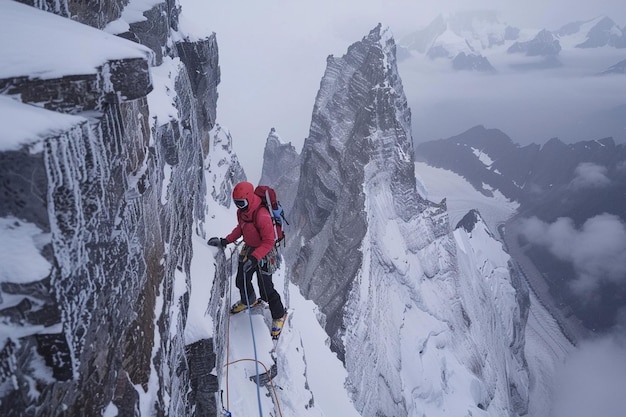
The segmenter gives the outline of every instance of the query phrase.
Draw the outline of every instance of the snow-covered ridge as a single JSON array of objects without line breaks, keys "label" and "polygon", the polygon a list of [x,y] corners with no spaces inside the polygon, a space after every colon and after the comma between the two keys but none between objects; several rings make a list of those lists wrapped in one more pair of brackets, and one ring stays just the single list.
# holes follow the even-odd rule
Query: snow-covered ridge
[{"label": "snow-covered ridge", "polygon": [[[462,271],[457,256],[456,241],[450,231],[445,203],[435,204],[420,197],[414,170],[410,115],[392,48],[381,48],[377,37],[380,26],[361,41],[350,46],[342,58],[330,57],[315,105],[310,132],[303,149],[300,181],[294,210],[296,233],[301,246],[289,252],[293,279],[304,294],[319,305],[332,347],[345,362],[348,373],[348,385],[358,411],[364,416],[389,415],[449,415],[484,414],[495,416],[524,414],[528,402],[528,375],[523,365],[523,331],[525,306],[510,278],[504,255],[486,263],[487,252],[478,261],[469,242],[463,247],[471,253]],[[463,290],[463,280],[470,275],[480,278],[471,289]],[[490,323],[494,330],[483,338],[478,321]],[[497,289],[491,290],[486,280],[493,274],[497,271]],[[487,299],[486,303],[477,303],[476,293]],[[507,378],[506,387],[497,384]],[[499,314],[508,308],[511,314]],[[493,300],[502,297],[502,304]]]},{"label": "snow-covered ridge", "polygon": [[[529,308],[528,291],[525,285],[510,265],[510,257],[505,251],[501,242],[494,238],[477,212],[470,212],[467,216],[474,216],[472,229],[457,228],[454,233],[459,265],[459,284],[463,305],[470,322],[469,328],[470,338],[476,342],[481,364],[484,368],[480,373],[487,398],[494,403],[492,408],[488,408],[490,415],[502,415],[511,405],[517,410],[513,413],[508,411],[509,415],[523,414],[527,410],[530,390],[530,376],[527,369],[523,349],[525,344],[524,333]],[[506,380],[509,385],[509,391],[499,390],[497,381]]]},{"label": "snow-covered ridge", "polygon": [[[529,387],[529,416],[548,416],[554,400],[556,384],[555,377],[566,356],[573,348],[559,324],[532,292],[528,293],[530,304],[527,324],[524,331],[525,335],[524,355],[528,364],[528,370],[531,380]],[[478,242],[481,234],[486,242],[491,241],[477,225],[480,221],[489,225],[487,230],[495,232],[518,208],[519,204],[507,200],[501,196],[487,197],[479,192],[464,178],[447,170],[431,167],[423,163],[416,163],[416,171],[427,190],[427,195],[435,199],[446,197],[451,223],[467,230],[455,230],[456,237],[471,235],[470,242]],[[501,244],[493,242],[472,248],[470,252],[479,254],[483,261],[477,261],[477,265],[485,262],[502,264],[508,255],[503,253]],[[471,216],[463,215],[473,208],[477,208],[480,213],[475,212],[471,221],[467,221]],[[459,252],[468,252],[468,247],[461,238],[464,250],[458,249]]]}]

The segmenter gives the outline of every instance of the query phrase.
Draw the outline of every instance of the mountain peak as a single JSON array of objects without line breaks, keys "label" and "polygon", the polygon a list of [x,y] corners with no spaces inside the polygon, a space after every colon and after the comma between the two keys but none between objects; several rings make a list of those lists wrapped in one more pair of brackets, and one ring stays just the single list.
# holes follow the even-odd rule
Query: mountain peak
[{"label": "mountain peak", "polygon": [[494,157],[497,158],[501,154],[510,151],[514,146],[512,139],[502,131],[496,128],[487,128],[483,125],[477,125],[460,134],[449,138],[447,140],[476,147],[482,150],[487,151]]},{"label": "mountain peak", "polygon": [[589,25],[581,25],[581,30],[587,30],[586,39],[582,42],[576,45],[576,48],[594,48],[606,46],[610,46],[618,48],[626,48],[626,31],[618,26],[610,17],[603,16],[589,22]]},{"label": "mountain peak", "polygon": [[471,209],[457,224],[455,227],[455,230],[462,228],[468,233],[471,233],[479,222],[484,222],[479,212],[475,209]]},{"label": "mountain peak", "polygon": [[274,127],[272,127],[268,135],[267,139],[267,143],[268,145],[277,146],[283,144],[283,143],[280,137],[277,133]]},{"label": "mountain peak", "polygon": [[516,42],[506,50],[509,54],[514,53],[523,53],[527,56],[543,56],[552,57],[558,55],[561,50],[561,46],[559,40],[554,35],[554,34],[546,29],[542,29],[532,40],[524,42]]},{"label": "mountain peak", "polygon": [[[410,112],[396,64],[395,42],[389,31],[379,24],[360,41],[349,46],[346,54],[341,57],[330,57],[315,102],[309,134],[304,143],[301,158],[301,177],[292,211],[296,241],[309,242],[295,250],[294,280],[304,288],[303,292],[321,306],[333,347],[341,358],[344,348],[342,338],[342,317],[347,293],[340,291],[319,291],[325,288],[350,289],[359,269],[357,260],[361,258],[360,248],[368,226],[366,203],[368,192],[364,188],[374,175],[387,193],[393,210],[403,219],[415,217],[415,211],[423,205],[417,192],[414,168]],[[320,243],[320,238],[324,243],[324,251]]]},{"label": "mountain peak", "polygon": [[542,149],[551,148],[566,148],[567,146],[566,144],[557,137],[551,137],[544,145],[543,143]]},{"label": "mountain peak", "polygon": [[363,40],[367,40],[371,42],[379,42],[382,47],[386,47],[389,41],[392,40],[393,42],[393,36],[389,27],[390,26],[385,26],[379,22],[376,27],[373,28],[366,37],[363,38]]},{"label": "mountain peak", "polygon": [[299,155],[294,146],[290,143],[285,143],[278,134],[275,128],[271,128],[267,138],[263,156],[263,163],[260,184],[270,185],[276,187],[280,184],[285,181],[284,176],[291,177],[290,184],[292,179],[297,177],[297,168],[299,165]]}]

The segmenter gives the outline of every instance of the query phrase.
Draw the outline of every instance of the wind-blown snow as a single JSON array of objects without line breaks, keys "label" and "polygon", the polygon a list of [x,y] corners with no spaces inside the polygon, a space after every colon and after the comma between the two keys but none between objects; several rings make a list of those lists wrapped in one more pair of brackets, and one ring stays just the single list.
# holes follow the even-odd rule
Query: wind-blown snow
[{"label": "wind-blown snow", "polygon": [[[10,0],[0,0],[0,40],[0,54],[2,61],[0,68],[0,79],[27,76],[31,78],[50,79],[70,75],[91,74],[108,61],[129,58],[138,58],[151,59],[152,51],[148,48],[136,43],[59,16]],[[73,35],[67,36],[70,29]]]},{"label": "wind-blown snow", "polygon": [[[205,221],[200,235],[193,236],[193,257],[191,263],[191,286],[187,324],[185,330],[185,343],[189,345],[202,339],[213,337],[214,322],[211,316],[206,313],[216,271],[216,248],[210,247],[206,243],[210,237],[224,237],[231,232],[236,224],[236,213],[234,205],[228,208],[219,203],[211,191],[227,180],[230,165],[221,161],[230,160],[231,156],[228,149],[220,146],[211,146],[205,163],[204,172],[207,188]],[[217,126],[209,134],[213,138],[219,128]]]}]

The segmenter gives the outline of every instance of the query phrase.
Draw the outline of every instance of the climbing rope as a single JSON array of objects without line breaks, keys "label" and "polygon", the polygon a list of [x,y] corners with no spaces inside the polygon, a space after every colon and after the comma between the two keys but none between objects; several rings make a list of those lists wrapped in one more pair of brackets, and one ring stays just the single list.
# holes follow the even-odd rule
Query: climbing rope
[{"label": "climbing rope", "polygon": [[[227,314],[226,337],[226,362],[228,363],[229,359],[230,345],[229,347],[230,333],[230,313],[228,310]],[[227,280],[228,290],[228,297],[226,306],[227,310],[231,304],[232,299],[231,295],[232,289],[232,284],[229,276]],[[226,367],[226,382],[227,404],[227,409],[229,409],[229,369],[230,368]],[[234,248],[230,248],[230,272],[232,275],[233,267],[233,258]],[[235,248],[240,244],[236,243]]]},{"label": "climbing rope", "polygon": [[268,381],[272,390],[279,414],[282,417],[282,412],[276,391],[275,387],[272,380],[270,371],[264,363],[260,361],[256,361],[253,359],[243,358],[223,365],[227,367],[230,365],[236,364],[236,363],[244,361],[254,361],[261,365],[265,371],[265,373],[268,377]]},{"label": "climbing rope", "polygon": [[259,363],[258,359],[256,343],[254,328],[252,320],[252,314],[250,310],[250,302],[248,293],[247,289],[246,274],[247,273],[243,272],[244,283],[243,283],[249,320],[252,338],[255,365],[257,390],[257,396],[259,412],[259,416],[263,417],[261,399],[260,389],[259,374],[258,363]]},{"label": "climbing rope", "polygon": [[[229,410],[229,366],[236,363],[244,361],[251,361],[255,362],[257,393],[257,399],[259,411],[259,416],[263,417],[260,389],[259,364],[263,367],[268,378],[280,417],[282,417],[282,412],[276,391],[271,377],[271,373],[268,369],[265,364],[258,360],[256,341],[252,319],[251,307],[244,275],[244,289],[253,343],[254,359],[245,358],[229,362],[230,342],[230,321],[231,315],[229,311],[226,323],[226,364],[223,366],[226,367],[226,407],[224,407],[222,397],[222,414],[228,417],[232,417]],[[228,294],[227,309],[232,300],[232,284],[228,278]],[[234,249],[230,249],[230,271],[233,272],[233,259]],[[238,247],[241,242],[235,244],[235,248]],[[263,280],[257,277],[263,284]]]}]

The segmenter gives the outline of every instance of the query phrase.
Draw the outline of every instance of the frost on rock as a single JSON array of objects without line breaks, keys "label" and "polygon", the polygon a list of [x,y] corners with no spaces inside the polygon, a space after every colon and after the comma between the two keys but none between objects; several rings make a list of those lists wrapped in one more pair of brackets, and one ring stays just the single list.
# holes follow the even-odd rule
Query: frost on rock
[{"label": "frost on rock", "polygon": [[[92,415],[101,411],[123,415],[191,415],[197,403],[210,404],[214,394],[191,384],[195,370],[187,366],[206,358],[211,352],[186,349],[184,335],[189,297],[192,239],[204,217],[206,188],[202,163],[209,152],[208,137],[214,123],[219,73],[215,36],[179,46],[171,41],[169,29],[175,26],[176,13],[167,13],[167,24],[150,24],[152,13],[147,13],[144,28],[153,30],[149,48],[13,1],[3,5],[2,19],[26,13],[23,21],[39,21],[38,30],[23,38],[14,33],[0,50],[13,63],[29,63],[0,81],[4,104],[21,101],[14,124],[33,114],[33,104],[57,115],[46,128],[37,130],[34,143],[26,136],[0,152],[2,190],[10,199],[0,204],[0,217],[36,226],[43,236],[35,244],[48,264],[46,274],[37,259],[36,282],[1,282],[0,315],[3,323],[12,323],[8,332],[0,325],[0,414],[8,416],[29,415]],[[72,16],[100,28],[118,16],[123,6],[114,1],[97,10],[83,2],[68,2],[38,2],[37,7],[64,15],[68,9]],[[84,56],[75,51],[69,57],[72,65],[62,65],[68,42],[95,38],[103,48]],[[19,61],[12,51],[32,52],[28,46],[35,33],[59,42],[42,42],[49,49],[31,61]],[[154,72],[160,82],[151,84],[152,52],[170,54]],[[167,101],[163,109],[156,107],[155,96]],[[160,16],[170,3],[164,2],[157,7]],[[205,74],[200,88],[195,73]],[[47,76],[37,76],[41,67]],[[153,88],[161,90],[148,97]],[[86,73],[73,69],[88,68]]]},{"label": "frost on rock", "polygon": [[209,153],[206,163],[207,168],[211,174],[213,181],[213,187],[210,194],[217,203],[227,208],[230,207],[232,200],[232,188],[239,182],[246,181],[246,176],[244,171],[239,162],[237,155],[233,152],[232,145],[232,138],[230,132],[222,127],[217,123],[210,132]]},{"label": "frost on rock", "polygon": [[[300,167],[301,161],[300,156],[291,143],[284,143],[273,127],[268,134],[263,156],[263,163],[261,177],[259,184],[269,185],[276,189],[280,202],[288,217],[292,210],[292,207],[297,193],[297,189],[300,176]],[[284,231],[288,233],[288,226],[283,224]]]}]

